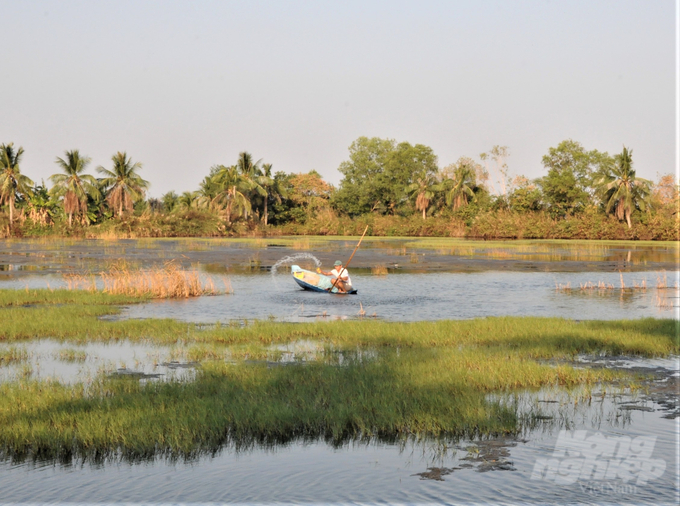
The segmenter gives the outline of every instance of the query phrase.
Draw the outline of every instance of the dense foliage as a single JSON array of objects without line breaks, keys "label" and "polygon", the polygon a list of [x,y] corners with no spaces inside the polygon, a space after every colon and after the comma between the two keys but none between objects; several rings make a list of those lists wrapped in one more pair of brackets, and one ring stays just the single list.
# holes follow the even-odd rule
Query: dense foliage
[{"label": "dense foliage", "polygon": [[74,150],[55,160],[61,172],[50,177],[52,189],[34,183],[18,168],[24,151],[10,143],[0,147],[0,236],[72,235],[89,237],[202,236],[285,234],[349,234],[361,232],[367,224],[372,235],[461,236],[492,238],[543,238],[679,240],[678,183],[673,174],[659,176],[657,184],[636,176],[631,150],[625,148],[615,156],[595,150],[588,151],[577,141],[567,140],[550,149],[542,159],[546,174],[532,181],[521,175],[510,177],[508,165],[509,149],[499,145],[480,155],[478,161],[466,156],[440,169],[437,157],[430,147],[387,139],[360,137],[349,147],[349,158],[337,168],[344,177],[336,189],[315,170],[305,174],[274,172],[272,164],[256,161],[249,152],[240,153],[235,164],[212,166],[196,191],[169,192],[159,198],[146,198],[150,183],[141,178],[142,163],[135,162],[123,151],[112,156],[112,168],[97,167],[100,179],[85,173],[90,159]]}]

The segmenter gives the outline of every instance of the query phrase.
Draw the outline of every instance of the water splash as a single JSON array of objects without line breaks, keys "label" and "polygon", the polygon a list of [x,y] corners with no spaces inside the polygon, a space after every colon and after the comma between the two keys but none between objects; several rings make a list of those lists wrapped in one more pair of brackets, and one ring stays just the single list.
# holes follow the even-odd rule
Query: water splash
[{"label": "water splash", "polygon": [[311,253],[298,253],[293,255],[287,256],[281,259],[274,264],[271,269],[271,273],[273,277],[277,274],[278,267],[288,264],[293,264],[298,262],[301,260],[312,260],[317,268],[321,266],[321,261]]}]

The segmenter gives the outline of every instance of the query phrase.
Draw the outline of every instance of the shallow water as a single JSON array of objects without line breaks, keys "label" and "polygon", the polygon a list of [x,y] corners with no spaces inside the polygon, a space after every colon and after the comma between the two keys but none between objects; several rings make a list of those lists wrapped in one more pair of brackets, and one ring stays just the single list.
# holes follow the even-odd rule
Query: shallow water
[{"label": "shallow water", "polygon": [[48,339],[36,339],[25,342],[14,343],[10,346],[0,345],[0,352],[9,347],[17,348],[25,351],[27,356],[24,360],[14,361],[0,367],[0,382],[14,381],[21,378],[56,381],[68,384],[79,382],[90,383],[98,374],[133,375],[142,379],[177,380],[188,380],[194,377],[195,365],[187,361],[182,349],[143,343],[132,343],[127,341],[101,342],[92,342],[84,344],[76,344]]},{"label": "shallow water", "polygon": [[[322,503],[563,503],[580,502],[617,503],[676,503],[678,496],[676,458],[680,418],[667,419],[667,407],[654,401],[654,385],[670,381],[678,366],[635,360],[637,366],[657,371],[649,393],[611,392],[599,395],[596,391],[587,402],[581,395],[549,390],[523,394],[519,403],[541,405],[543,419],[535,428],[515,437],[505,437],[482,441],[452,441],[446,451],[434,442],[408,442],[402,445],[377,442],[347,444],[338,449],[321,442],[296,443],[237,452],[227,447],[216,456],[205,456],[189,462],[171,462],[160,458],[152,462],[133,464],[122,462],[61,466],[45,462],[14,464],[0,463],[0,503],[23,502],[137,502]],[[579,436],[579,429],[591,441],[609,444],[619,438],[618,453],[596,452],[558,455],[560,446]],[[583,471],[585,458],[595,460],[602,470],[611,469],[615,477],[607,479]],[[640,478],[640,461],[656,466],[646,481]],[[543,464],[552,458],[561,465],[554,474],[545,474]],[[623,461],[629,472],[616,474]],[[640,447],[651,450],[642,454]]]},{"label": "shallow water", "polygon": [[[300,290],[290,276],[280,274],[274,282],[269,275],[230,276],[233,295],[181,300],[158,301],[128,307],[122,315],[129,318],[162,317],[197,322],[223,322],[236,319],[272,319],[284,321],[307,321],[311,319],[356,318],[361,315],[393,321],[460,319],[495,316],[534,316],[559,317],[583,320],[596,319],[628,319],[648,317],[678,318],[678,291],[674,289],[662,292],[667,306],[660,306],[657,290],[624,292],[620,290],[598,291],[581,291],[578,284],[599,280],[619,286],[619,273],[598,273],[595,278],[588,274],[499,272],[488,271],[479,273],[395,274],[380,276],[352,273],[352,280],[359,293],[355,295],[330,295]],[[624,274],[624,283],[629,286],[646,278],[648,286],[656,280],[656,272],[637,272]],[[569,292],[556,289],[556,284],[577,287]]]},{"label": "shallow water", "polygon": [[[220,239],[172,240],[66,241],[54,244],[32,241],[0,241],[0,265],[9,258],[13,269],[0,272],[0,288],[51,287],[67,286],[62,274],[98,272],[123,259],[133,265],[144,267],[172,260],[190,269],[198,269],[206,276],[227,276],[233,295],[182,300],[158,301],[127,308],[123,316],[132,318],[167,317],[196,322],[209,322],[250,319],[270,319],[299,322],[317,318],[356,318],[360,316],[402,321],[471,318],[493,316],[551,316],[578,319],[614,319],[651,317],[680,318],[678,248],[666,243],[657,246],[632,243],[574,243],[538,241],[516,245],[512,242],[487,245],[483,242],[446,239],[380,239],[366,242],[353,259],[349,270],[359,295],[335,296],[301,291],[286,268],[293,262],[312,269],[317,259],[327,266],[337,257],[350,256],[354,241],[274,238],[258,242]],[[600,290],[580,290],[579,285],[602,282],[614,289]],[[657,281],[664,278],[669,290],[656,290]],[[630,289],[645,282],[648,290]],[[294,246],[305,247],[309,251],[295,251]],[[627,290],[620,291],[621,278]],[[287,257],[294,257],[290,262],[280,262]],[[429,250],[421,247],[431,242]]]}]

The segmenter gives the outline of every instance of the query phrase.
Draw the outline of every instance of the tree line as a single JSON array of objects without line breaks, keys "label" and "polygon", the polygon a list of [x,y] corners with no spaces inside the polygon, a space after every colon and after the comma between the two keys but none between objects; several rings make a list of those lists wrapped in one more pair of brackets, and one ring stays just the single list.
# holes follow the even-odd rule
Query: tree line
[{"label": "tree line", "polygon": [[[313,232],[317,221],[374,216],[397,219],[461,223],[470,229],[479,220],[488,220],[500,213],[528,216],[539,215],[557,221],[598,214],[623,223],[630,229],[637,223],[643,225],[655,216],[663,218],[677,229],[678,209],[678,185],[672,173],[661,177],[657,183],[638,177],[633,164],[633,151],[625,147],[615,156],[595,150],[588,151],[578,142],[566,139],[541,158],[546,174],[533,180],[520,175],[512,176],[509,170],[509,148],[497,145],[477,158],[463,157],[441,169],[434,151],[428,146],[377,138],[359,137],[349,148],[349,158],[337,168],[343,177],[337,189],[327,182],[315,170],[305,174],[274,172],[272,164],[257,160],[248,152],[241,152],[233,165],[214,165],[195,191],[169,192],[158,198],[147,198],[150,183],[141,177],[142,164],[131,159],[125,151],[112,155],[110,168],[96,166],[97,177],[88,173],[92,160],[75,149],[54,160],[59,171],[48,178],[52,188],[36,183],[23,174],[20,166],[24,150],[11,143],[0,145],[0,201],[5,217],[0,223],[6,230],[5,235],[44,233],[57,229],[69,234],[94,226],[144,220],[204,221],[212,224],[203,232],[224,235],[249,231],[268,232],[276,229]],[[164,229],[158,228],[156,235],[162,235]]]}]

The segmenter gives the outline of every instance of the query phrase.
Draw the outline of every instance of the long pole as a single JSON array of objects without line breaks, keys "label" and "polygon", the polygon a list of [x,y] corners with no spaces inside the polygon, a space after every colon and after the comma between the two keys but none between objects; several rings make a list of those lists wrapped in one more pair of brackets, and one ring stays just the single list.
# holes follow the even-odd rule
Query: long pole
[{"label": "long pole", "polygon": [[354,255],[358,249],[368,229],[368,225],[367,225],[359,241],[349,259],[347,263],[343,267],[343,268],[340,272],[338,277],[335,280],[329,292],[333,292],[332,291],[340,278],[346,269],[349,265]]}]

